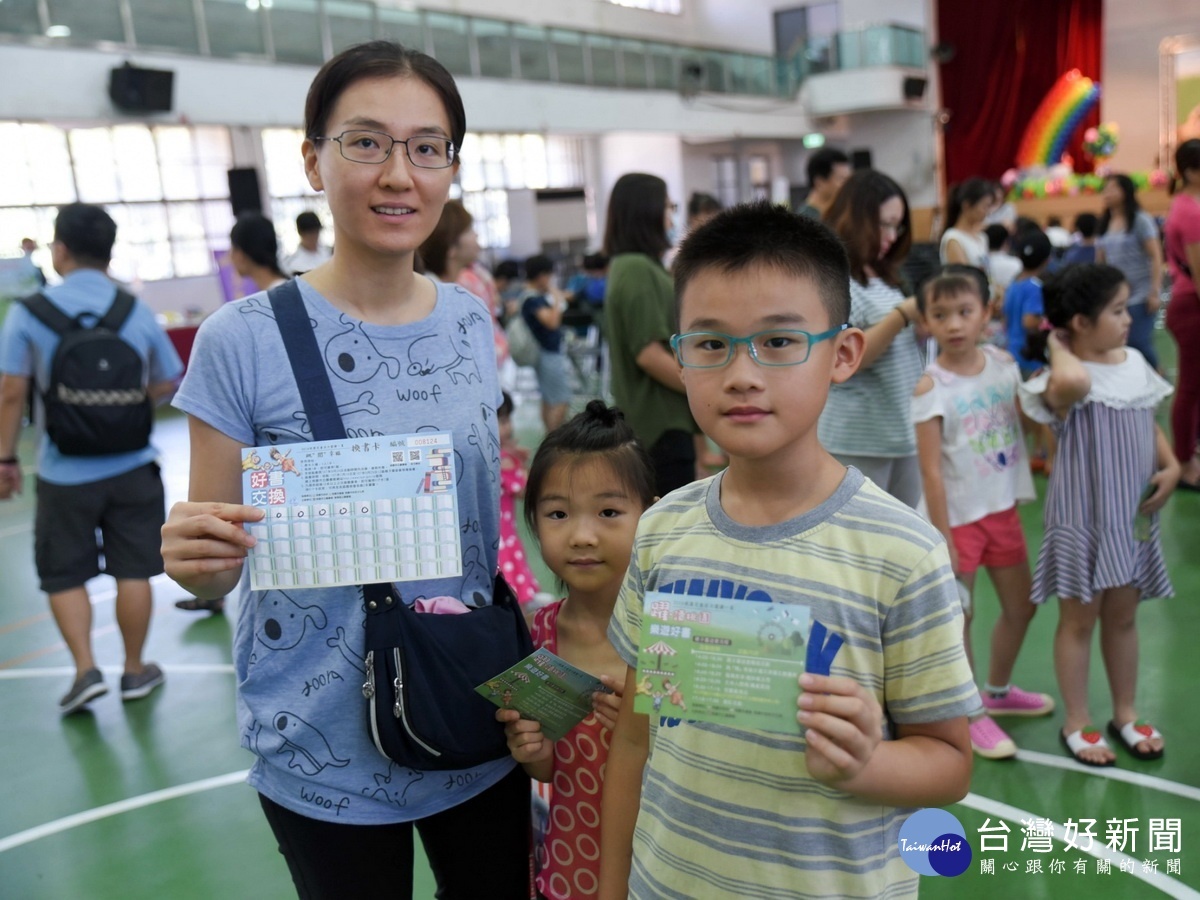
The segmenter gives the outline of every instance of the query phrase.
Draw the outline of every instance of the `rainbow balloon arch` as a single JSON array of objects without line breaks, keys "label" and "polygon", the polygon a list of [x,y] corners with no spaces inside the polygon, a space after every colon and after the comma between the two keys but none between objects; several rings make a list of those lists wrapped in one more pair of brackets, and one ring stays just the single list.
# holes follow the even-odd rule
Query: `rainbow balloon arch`
[{"label": "rainbow balloon arch", "polygon": [[[1084,149],[1098,165],[1095,174],[1077,174],[1065,153],[1071,138],[1100,98],[1101,86],[1075,68],[1061,75],[1042,100],[1026,128],[1018,149],[1016,167],[1004,173],[1001,182],[1008,191],[1008,199],[1015,200],[1097,193],[1102,189],[1107,173],[1105,162],[1115,149],[1119,133],[1115,123],[1106,123],[1086,133]],[[1128,173],[1139,189],[1165,187],[1169,181],[1167,173],[1161,170]]]},{"label": "rainbow balloon arch", "polygon": [[1099,101],[1100,85],[1073,68],[1060,77],[1039,105],[1028,125],[1019,146],[1016,165],[1019,170],[1047,169],[1059,162],[1072,136],[1085,117]]}]

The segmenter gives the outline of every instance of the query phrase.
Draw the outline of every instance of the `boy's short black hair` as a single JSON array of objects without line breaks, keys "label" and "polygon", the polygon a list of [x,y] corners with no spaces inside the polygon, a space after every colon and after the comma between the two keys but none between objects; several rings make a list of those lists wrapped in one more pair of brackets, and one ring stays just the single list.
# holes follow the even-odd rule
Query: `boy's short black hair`
[{"label": "boy's short black hair", "polygon": [[[675,289],[675,319],[679,323],[682,298],[688,284],[701,273],[713,269],[725,274],[744,273],[757,266],[773,268],[793,277],[810,279],[815,285],[832,327],[847,323],[850,306],[849,288],[850,270],[845,250],[835,234],[818,221],[797,215],[783,207],[763,200],[726,209],[689,235],[682,244],[673,266]],[[738,302],[751,302],[753,298],[736,298]]]},{"label": "boy's short black hair", "polygon": [[54,228],[54,240],[65,247],[76,263],[89,267],[107,269],[110,262],[117,231],[117,225],[110,215],[100,206],[82,203],[72,203],[59,208]]},{"label": "boy's short black hair", "polygon": [[520,264],[516,261],[509,258],[498,263],[493,270],[493,276],[498,279],[502,278],[510,280],[518,279],[520,276]]},{"label": "boy's short black hair", "polygon": [[830,147],[824,147],[809,156],[806,163],[806,174],[809,187],[813,187],[818,179],[828,179],[832,173],[834,166],[838,164],[849,164],[850,160],[846,153],[836,148]]},{"label": "boy's short black hair", "polygon": [[552,273],[555,267],[554,262],[547,256],[540,254],[527,258],[524,264],[525,276],[526,280],[533,281],[545,274]]},{"label": "boy's short black hair", "polygon": [[1099,217],[1092,213],[1084,212],[1077,215],[1074,221],[1074,230],[1079,233],[1082,238],[1087,239],[1091,239],[1096,235],[1099,225]]},{"label": "boy's short black hair", "polygon": [[603,270],[608,266],[609,260],[607,256],[602,253],[595,253],[584,256],[582,266],[585,271]]},{"label": "boy's short black hair", "polygon": [[1022,263],[1025,271],[1035,271],[1045,264],[1052,254],[1052,245],[1044,231],[1031,229],[1020,233],[1013,240],[1013,253]]},{"label": "boy's short black hair", "polygon": [[1010,233],[1004,225],[998,223],[994,223],[985,227],[985,233],[988,241],[989,251],[994,252],[1001,251],[1010,238]]},{"label": "boy's short black hair", "polygon": [[322,224],[317,214],[311,211],[305,211],[298,214],[296,221],[296,228],[298,233],[303,234],[322,230]]}]

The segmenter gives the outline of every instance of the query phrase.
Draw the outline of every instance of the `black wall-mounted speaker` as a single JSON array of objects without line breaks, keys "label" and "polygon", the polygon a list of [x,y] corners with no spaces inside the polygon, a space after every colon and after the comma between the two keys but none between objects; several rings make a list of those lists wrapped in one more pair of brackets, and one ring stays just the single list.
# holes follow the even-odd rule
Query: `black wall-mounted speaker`
[{"label": "black wall-mounted speaker", "polygon": [[923,98],[927,85],[927,79],[920,77],[905,77],[903,81],[903,95],[906,100],[919,100]]},{"label": "black wall-mounted speaker", "polygon": [[850,161],[853,170],[866,169],[872,168],[872,153],[870,149],[856,149],[850,151]]},{"label": "black wall-mounted speaker", "polygon": [[174,71],[141,68],[127,64],[111,70],[108,90],[110,98],[117,107],[125,111],[150,113],[172,111]]},{"label": "black wall-mounted speaker", "polygon": [[258,172],[256,168],[231,168],[227,172],[230,200],[233,213],[235,217],[244,212],[262,212],[262,203]]}]

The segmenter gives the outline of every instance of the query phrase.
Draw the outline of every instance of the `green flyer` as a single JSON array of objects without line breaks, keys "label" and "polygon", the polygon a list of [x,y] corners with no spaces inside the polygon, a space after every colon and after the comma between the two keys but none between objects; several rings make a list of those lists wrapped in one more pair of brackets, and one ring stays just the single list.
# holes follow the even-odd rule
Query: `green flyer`
[{"label": "green flyer", "polygon": [[516,708],[523,718],[540,722],[544,734],[552,741],[559,740],[594,710],[592,696],[596,691],[610,692],[599,679],[567,662],[548,650],[541,648],[520,662],[475,688],[476,692],[501,708]]},{"label": "green flyer", "polygon": [[647,594],[638,654],[635,711],[649,715],[676,717],[742,728],[797,734],[802,727],[796,721],[799,676],[804,672],[810,632],[810,611],[807,606],[654,592]]}]

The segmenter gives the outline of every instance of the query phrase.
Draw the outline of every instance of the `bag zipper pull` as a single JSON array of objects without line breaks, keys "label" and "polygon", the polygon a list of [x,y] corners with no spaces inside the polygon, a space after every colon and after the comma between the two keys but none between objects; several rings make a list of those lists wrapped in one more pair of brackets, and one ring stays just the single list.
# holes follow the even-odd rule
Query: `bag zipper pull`
[{"label": "bag zipper pull", "polygon": [[394,689],[395,701],[393,709],[394,717],[400,720],[403,716],[403,696],[402,694],[403,682],[401,674],[397,674],[393,684]]},{"label": "bag zipper pull", "polygon": [[365,659],[366,675],[366,680],[362,686],[362,693],[365,698],[369,700],[373,699],[375,692],[375,679],[373,665],[373,651],[369,651]]}]

